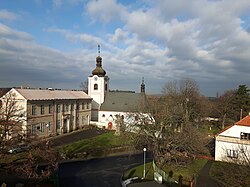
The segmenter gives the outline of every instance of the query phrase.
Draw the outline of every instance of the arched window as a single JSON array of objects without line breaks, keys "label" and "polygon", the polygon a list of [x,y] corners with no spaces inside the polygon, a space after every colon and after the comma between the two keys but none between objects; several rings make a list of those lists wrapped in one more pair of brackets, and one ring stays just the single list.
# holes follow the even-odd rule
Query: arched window
[{"label": "arched window", "polygon": [[98,84],[94,84],[94,90],[98,90]]},{"label": "arched window", "polygon": [[102,116],[104,119],[105,115],[105,114],[103,114]]}]

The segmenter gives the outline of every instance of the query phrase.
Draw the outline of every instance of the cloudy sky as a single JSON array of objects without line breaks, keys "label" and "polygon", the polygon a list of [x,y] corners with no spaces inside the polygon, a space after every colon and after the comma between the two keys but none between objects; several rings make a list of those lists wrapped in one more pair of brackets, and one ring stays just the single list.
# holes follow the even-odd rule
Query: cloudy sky
[{"label": "cloudy sky", "polygon": [[142,76],[145,80],[147,93],[161,93],[163,85],[170,81],[185,78],[194,79],[199,85],[202,94],[209,96],[215,96],[217,92],[221,93],[225,90],[237,88],[239,84],[250,85],[250,0],[244,0],[134,0],[1,0],[0,5],[0,87],[22,86],[39,87],[49,87],[67,89],[79,89],[80,83],[85,81],[95,67],[95,59],[97,55],[97,45],[101,44],[101,55],[103,59],[103,67],[110,78],[110,88],[115,89],[139,91]]}]

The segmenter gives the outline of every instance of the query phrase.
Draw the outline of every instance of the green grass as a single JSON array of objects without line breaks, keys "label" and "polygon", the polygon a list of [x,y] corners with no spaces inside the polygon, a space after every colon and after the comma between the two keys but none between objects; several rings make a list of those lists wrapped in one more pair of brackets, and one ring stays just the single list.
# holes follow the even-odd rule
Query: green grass
[{"label": "green grass", "polygon": [[190,164],[186,166],[177,166],[173,164],[166,165],[164,168],[164,170],[167,174],[168,173],[171,171],[173,172],[173,178],[177,180],[180,175],[183,176],[183,179],[188,180],[189,180],[193,177],[196,177],[201,169],[202,169],[207,162],[207,160],[203,159],[196,159]]},{"label": "green grass", "polygon": [[95,137],[89,139],[85,139],[78,141],[72,143],[67,145],[61,146],[59,150],[65,153],[72,153],[70,154],[80,153],[91,150],[96,149],[94,150],[101,149],[105,149],[109,148],[122,146],[129,145],[130,141],[122,136],[116,136],[113,131],[112,132],[108,132]]},{"label": "green grass", "polygon": [[[133,168],[125,172],[123,176],[124,179],[128,179],[133,177],[137,177],[141,178],[143,177],[143,173],[144,165],[140,165],[140,166]],[[153,180],[153,169],[152,162],[150,162],[145,164],[145,179],[149,180]]]},{"label": "green grass", "polygon": [[216,161],[217,162],[213,162],[213,163],[210,170],[210,175],[216,182],[222,186],[226,186],[243,187],[249,186],[250,182],[250,176],[249,178],[250,169],[249,165],[238,165],[238,164],[222,162]]},{"label": "green grass", "polygon": [[[167,165],[164,167],[164,171],[168,174],[171,170],[173,173],[173,178],[178,181],[178,178],[181,174],[181,177],[182,175],[184,180],[189,180],[193,177],[197,176],[199,172],[204,166],[207,162],[207,160],[203,159],[195,159],[194,162],[184,167],[177,166],[173,164],[169,165]],[[140,166],[133,168],[129,170],[124,173],[124,179],[132,178],[137,176],[137,177],[141,178],[143,173],[143,165],[140,165]],[[152,165],[152,162],[146,164],[146,179],[151,180],[153,179],[153,175],[154,173]]]}]

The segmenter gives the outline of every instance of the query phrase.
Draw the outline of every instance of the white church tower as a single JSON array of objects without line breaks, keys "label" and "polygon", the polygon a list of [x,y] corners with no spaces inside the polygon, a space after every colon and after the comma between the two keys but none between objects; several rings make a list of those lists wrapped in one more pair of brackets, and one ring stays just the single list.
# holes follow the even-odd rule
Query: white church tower
[{"label": "white church tower", "polygon": [[88,77],[88,95],[93,99],[92,102],[92,121],[98,121],[98,114],[101,104],[104,102],[105,96],[109,89],[109,80],[108,76],[104,76],[106,75],[106,71],[102,68],[102,59],[100,56],[100,45],[98,45],[98,55],[96,58],[96,68],[92,71],[92,75]]}]

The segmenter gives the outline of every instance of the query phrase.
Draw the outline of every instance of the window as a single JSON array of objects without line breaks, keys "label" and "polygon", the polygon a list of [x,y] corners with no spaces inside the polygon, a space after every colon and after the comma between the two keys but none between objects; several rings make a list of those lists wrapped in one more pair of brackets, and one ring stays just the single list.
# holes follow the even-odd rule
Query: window
[{"label": "window", "polygon": [[79,110],[79,104],[77,102],[76,107],[76,109]]},{"label": "window", "polygon": [[47,106],[49,107],[49,114],[53,113],[52,112],[52,105]]},{"label": "window", "polygon": [[85,103],[82,103],[82,110],[86,109],[85,108]]},{"label": "window", "polygon": [[108,89],[108,85],[106,83],[105,85],[105,91],[109,90]]},{"label": "window", "polygon": [[74,123],[74,116],[71,116],[70,120],[70,124],[73,125]]},{"label": "window", "polygon": [[59,113],[60,113],[60,104],[57,104],[56,112]]},{"label": "window", "polygon": [[50,120],[48,123],[48,130],[51,131],[52,127],[52,122]]},{"label": "window", "polygon": [[98,90],[98,84],[94,84],[94,90]]},{"label": "window", "polygon": [[44,113],[44,105],[39,106],[41,107],[41,115],[45,114]]},{"label": "window", "polygon": [[31,134],[34,135],[36,134],[36,125],[32,125],[31,128]]},{"label": "window", "polygon": [[68,112],[69,110],[69,105],[67,103],[65,106],[65,112]]},{"label": "window", "polygon": [[36,106],[34,105],[32,105],[32,115],[36,115]]},{"label": "window", "polygon": [[250,133],[245,133],[241,132],[240,137],[240,139],[246,140],[250,140]]},{"label": "window", "polygon": [[105,114],[103,114],[102,116],[104,119],[105,115]]},{"label": "window", "polygon": [[71,104],[71,110],[74,110],[74,104]]},{"label": "window", "polygon": [[82,123],[84,126],[85,120],[85,116],[82,116]]},{"label": "window", "polygon": [[57,120],[56,123],[56,129],[60,129],[60,120]]},{"label": "window", "polygon": [[86,106],[88,110],[90,107],[90,103],[87,103]]},{"label": "window", "polygon": [[79,117],[77,115],[76,120],[77,125],[79,125]]},{"label": "window", "polygon": [[89,116],[87,114],[86,119],[86,125],[89,125]]},{"label": "window", "polygon": [[45,131],[45,129],[46,125],[43,121],[41,124],[40,122],[40,130],[43,134]]},{"label": "window", "polygon": [[227,157],[232,158],[238,158],[238,151],[234,150],[227,149]]}]

